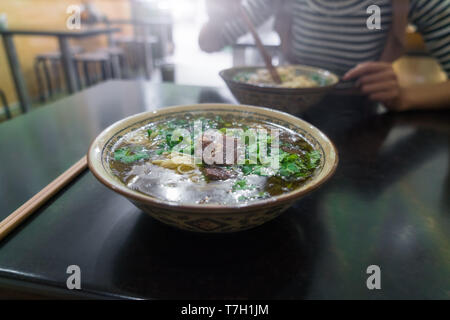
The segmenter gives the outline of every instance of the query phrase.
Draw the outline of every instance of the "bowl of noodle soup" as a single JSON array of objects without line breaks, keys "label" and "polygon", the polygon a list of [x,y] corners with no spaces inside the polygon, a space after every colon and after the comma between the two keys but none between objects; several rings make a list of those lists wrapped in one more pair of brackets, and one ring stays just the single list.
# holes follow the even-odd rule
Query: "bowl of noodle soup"
[{"label": "bowl of noodle soup", "polygon": [[88,152],[88,165],[95,177],[107,187],[123,196],[144,212],[163,223],[183,230],[207,233],[227,233],[254,228],[277,217],[299,199],[324,183],[334,174],[338,161],[337,151],[332,143],[321,131],[305,121],[283,112],[261,107],[226,104],[197,104],[184,106],[176,106],[137,114],[119,121],[104,130],[92,143]]},{"label": "bowl of noodle soup", "polygon": [[277,66],[277,70],[282,80],[281,84],[274,83],[267,69],[262,67],[235,67],[224,70],[219,73],[236,99],[243,104],[254,105],[268,107],[294,114],[300,113],[312,106],[317,104],[329,93],[334,90],[335,86],[339,83],[339,77],[329,71],[315,67],[300,65]]}]

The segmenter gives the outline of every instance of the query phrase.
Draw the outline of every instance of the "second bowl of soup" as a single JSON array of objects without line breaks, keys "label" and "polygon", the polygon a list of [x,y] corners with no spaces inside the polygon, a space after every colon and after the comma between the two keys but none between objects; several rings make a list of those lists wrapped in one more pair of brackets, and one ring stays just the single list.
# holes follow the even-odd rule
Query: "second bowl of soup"
[{"label": "second bowl of soup", "polygon": [[298,114],[317,104],[323,99],[325,95],[332,91],[339,82],[338,76],[326,70],[309,66],[297,65],[290,65],[288,66],[277,67],[278,72],[282,80],[282,84],[277,84],[273,82],[267,69],[260,67],[235,67],[221,71],[219,74],[226,83],[231,92],[240,103],[244,104],[261,106],[273,108],[293,114]]},{"label": "second bowl of soup", "polygon": [[327,137],[316,128],[304,121],[288,114],[264,108],[238,105],[212,104],[169,107],[157,111],[138,114],[120,121],[105,129],[93,142],[88,153],[88,161],[91,171],[103,184],[126,197],[139,208],[159,221],[184,230],[199,232],[232,232],[253,228],[278,216],[294,202],[315,189],[331,177],[337,165],[338,159],[335,147]]}]

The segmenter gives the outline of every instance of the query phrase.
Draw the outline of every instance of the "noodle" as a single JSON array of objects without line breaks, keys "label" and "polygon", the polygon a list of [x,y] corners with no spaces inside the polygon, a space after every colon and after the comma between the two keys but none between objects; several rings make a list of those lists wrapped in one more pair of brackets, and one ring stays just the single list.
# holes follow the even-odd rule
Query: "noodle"
[{"label": "noodle", "polygon": [[159,166],[170,169],[176,169],[177,173],[183,174],[191,172],[196,168],[194,164],[193,157],[179,153],[173,152],[167,155],[168,159],[162,160],[153,160],[152,163]]},{"label": "noodle", "polygon": [[291,66],[285,67],[277,67],[278,74],[282,80],[282,84],[276,84],[274,83],[271,75],[267,69],[260,69],[246,77],[241,80],[239,76],[237,81],[242,81],[247,83],[256,85],[261,84],[267,84],[272,86],[290,88],[306,88],[317,87],[321,85],[309,76],[307,75],[298,75],[295,67]]},{"label": "noodle", "polygon": [[194,171],[195,167],[193,166],[188,165],[184,164],[182,164],[177,167],[177,172],[181,174],[184,174],[189,173],[193,171]]}]

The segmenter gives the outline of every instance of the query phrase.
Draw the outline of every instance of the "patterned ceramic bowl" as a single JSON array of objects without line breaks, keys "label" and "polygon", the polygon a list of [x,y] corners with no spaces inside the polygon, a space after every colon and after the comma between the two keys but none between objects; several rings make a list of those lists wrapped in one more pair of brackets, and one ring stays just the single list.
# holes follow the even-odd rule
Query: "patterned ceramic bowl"
[{"label": "patterned ceramic bowl", "polygon": [[[304,121],[286,113],[259,107],[239,105],[217,104],[199,104],[195,105],[170,107],[155,111],[140,113],[117,122],[106,129],[93,141],[88,152],[88,158],[89,168],[99,181],[112,190],[124,196],[139,208],[161,222],[185,230],[197,232],[211,232],[218,233],[233,232],[253,228],[273,219],[279,215],[297,200],[316,189],[333,175],[338,162],[337,151],[332,143],[321,131]],[[221,115],[233,115],[268,121],[286,127],[299,133],[315,147],[321,153],[321,163],[314,176],[300,188],[285,194],[249,203],[234,205],[201,204],[185,205],[174,202],[163,201],[128,188],[113,175],[106,161],[106,157],[117,140],[126,133],[139,128],[147,123],[182,114],[208,114]]]},{"label": "patterned ceramic bowl", "polygon": [[237,74],[245,72],[252,73],[263,67],[236,67],[224,70],[219,73],[236,99],[243,104],[261,106],[273,108],[293,114],[301,113],[311,106],[318,104],[324,97],[328,93],[332,91],[339,81],[338,76],[326,70],[308,66],[296,65],[295,68],[298,75],[303,75],[319,77],[327,85],[311,88],[285,88],[273,87],[265,85],[257,85],[241,82],[234,79]]}]

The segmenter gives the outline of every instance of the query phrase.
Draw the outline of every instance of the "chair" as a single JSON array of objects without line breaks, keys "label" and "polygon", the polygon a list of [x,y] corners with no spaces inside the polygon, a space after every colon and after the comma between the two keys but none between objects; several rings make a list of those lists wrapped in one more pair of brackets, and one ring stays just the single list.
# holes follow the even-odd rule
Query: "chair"
[{"label": "chair", "polygon": [[[50,52],[37,55],[35,59],[34,67],[36,76],[39,93],[39,97],[40,101],[45,102],[49,98],[53,97],[53,89],[52,72],[55,79],[56,85],[59,88],[61,88],[59,73],[57,64],[59,62],[61,55],[57,52]],[[45,81],[43,81],[41,73],[41,68],[44,75]],[[48,64],[52,65],[51,66],[51,72]]]},{"label": "chair", "polygon": [[111,66],[110,55],[106,52],[99,50],[100,51],[82,53],[75,55],[74,59],[77,65],[77,70],[82,69],[84,76],[84,86],[88,87],[101,81],[105,81],[110,78],[112,78],[112,70]]},{"label": "chair", "polygon": [[124,51],[122,48],[118,47],[109,47],[105,48],[102,48],[96,51],[101,52],[102,52],[108,55],[110,60],[111,65],[112,77],[113,78],[117,79],[124,78],[124,72],[127,68],[127,63],[125,57]]},{"label": "chair", "polygon": [[129,77],[133,72],[136,73],[143,69],[146,78],[150,80],[154,66],[155,62],[153,58],[153,51],[158,41],[156,37],[152,36],[119,36],[112,39],[112,41],[119,47],[122,48],[125,54],[126,63],[128,68],[126,71]]},{"label": "chair", "polygon": [[7,100],[6,96],[2,90],[0,90],[0,98],[2,102],[4,110],[5,110],[5,114],[7,119],[11,119],[11,114]]},{"label": "chair", "polygon": [[[39,94],[39,100],[44,103],[48,98],[52,98],[54,92],[60,93],[62,90],[61,63],[61,53],[58,51],[52,51],[54,52],[49,52],[38,54],[35,58],[34,68],[37,81],[38,88]],[[82,47],[76,46],[72,46],[71,50],[73,54],[77,54],[83,51]],[[43,71],[44,77],[42,77],[41,70]],[[45,78],[45,81],[42,79]]]}]

